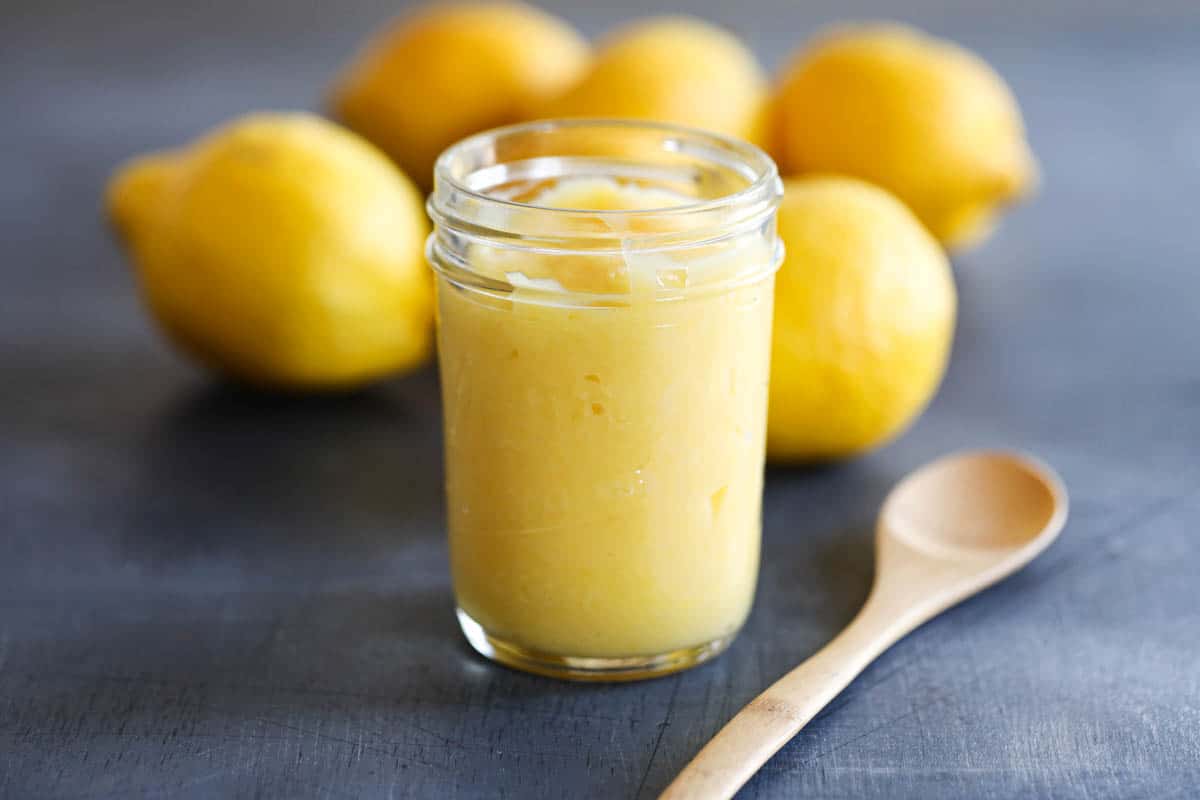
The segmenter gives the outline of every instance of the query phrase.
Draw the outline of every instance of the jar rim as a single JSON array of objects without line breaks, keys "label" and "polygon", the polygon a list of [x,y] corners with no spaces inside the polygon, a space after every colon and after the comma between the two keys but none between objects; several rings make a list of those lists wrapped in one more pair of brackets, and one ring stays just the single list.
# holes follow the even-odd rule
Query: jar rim
[{"label": "jar rim", "polygon": [[[704,129],[677,124],[633,119],[581,117],[537,120],[494,128],[474,134],[456,142],[440,154],[434,165],[434,190],[429,199],[430,210],[438,208],[439,188],[448,188],[489,206],[571,217],[583,213],[594,217],[611,218],[634,215],[679,216],[716,211],[746,203],[778,191],[779,173],[775,162],[760,148],[746,141]],[[677,138],[665,140],[668,145],[686,139],[725,150],[739,160],[753,177],[746,185],[730,193],[671,206],[634,209],[582,209],[540,205],[495,196],[471,186],[455,173],[452,165],[466,152],[485,149],[497,140],[518,135],[566,129],[584,130],[588,128],[610,128],[631,131],[657,132]]]},{"label": "jar rim", "polygon": [[[499,294],[515,291],[511,275],[502,280],[478,270],[470,252],[485,252],[573,257],[611,257],[670,261],[667,271],[676,272],[692,253],[727,252],[765,236],[766,256],[747,264],[748,272],[702,278],[699,283],[657,288],[656,299],[699,294],[774,273],[782,261],[782,245],[774,231],[774,217],[784,191],[774,160],[753,144],[709,131],[672,124],[622,119],[572,118],[533,121],[494,129],[470,136],[447,149],[436,162],[434,188],[426,207],[435,227],[426,245],[429,264],[444,278],[461,287]],[[516,200],[516,196],[576,178],[622,180],[672,190],[685,202],[660,207],[615,209],[571,208]],[[593,293],[562,287],[521,286],[521,296],[583,299]],[[625,297],[626,291],[598,294],[609,299]],[[692,190],[709,192],[692,199]]]}]

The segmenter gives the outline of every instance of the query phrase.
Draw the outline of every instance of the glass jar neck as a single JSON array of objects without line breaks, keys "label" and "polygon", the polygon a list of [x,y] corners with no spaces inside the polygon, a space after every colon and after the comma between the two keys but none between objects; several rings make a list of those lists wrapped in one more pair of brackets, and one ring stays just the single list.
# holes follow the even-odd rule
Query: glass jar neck
[{"label": "glass jar neck", "polygon": [[[448,149],[437,162],[428,211],[436,226],[428,244],[429,261],[444,278],[461,286],[502,294],[516,289],[562,295],[596,294],[611,299],[635,295],[666,299],[757,279],[776,270],[783,254],[773,224],[783,189],[773,161],[753,145],[705,132],[674,126],[626,121],[565,120],[536,122],[489,131],[467,139]],[[563,281],[548,265],[569,263],[584,271],[615,276],[609,283]],[[616,204],[583,203],[571,188],[601,189],[619,200]]]}]

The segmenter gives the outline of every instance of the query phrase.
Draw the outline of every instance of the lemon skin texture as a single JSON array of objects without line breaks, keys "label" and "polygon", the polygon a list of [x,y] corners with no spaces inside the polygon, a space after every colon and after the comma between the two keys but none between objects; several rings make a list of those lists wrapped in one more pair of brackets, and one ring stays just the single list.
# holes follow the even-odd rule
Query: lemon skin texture
[{"label": "lemon skin texture", "polygon": [[941,381],[952,346],[957,297],[945,252],[902,203],[884,190],[861,181],[842,177],[814,177],[787,180],[777,225],[787,253],[777,279],[768,426],[768,456],[775,461],[827,461],[850,457],[875,449],[901,433],[925,407]]},{"label": "lemon skin texture", "polygon": [[384,155],[353,133],[308,114],[259,114],[238,120],[181,149],[137,158],[119,168],[108,186],[108,213],[135,267],[144,301],[171,340],[206,366],[250,384],[289,389],[353,387],[419,366],[432,349],[433,288],[422,250],[428,227],[418,190]]}]

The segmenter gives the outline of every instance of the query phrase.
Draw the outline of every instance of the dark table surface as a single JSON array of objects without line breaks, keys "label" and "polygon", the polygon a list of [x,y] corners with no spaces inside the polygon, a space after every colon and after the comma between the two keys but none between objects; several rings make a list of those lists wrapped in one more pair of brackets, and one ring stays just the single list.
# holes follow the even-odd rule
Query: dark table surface
[{"label": "dark table surface", "polygon": [[[1157,4],[1155,16],[1135,16],[1125,3],[910,4],[910,18],[978,48],[1009,77],[1022,101],[1046,177],[1041,197],[1012,215],[990,244],[956,260],[962,319],[945,387],[919,424],[896,444],[850,465],[768,471],[763,570],[755,611],[737,644],[714,664],[651,683],[608,686],[564,684],[496,668],[469,653],[453,623],[444,534],[437,379],[430,371],[348,398],[304,401],[257,398],[213,383],[168,352],[140,309],[132,277],[99,220],[99,194],[113,164],[134,152],[179,143],[220,120],[256,107],[309,107],[359,36],[394,9],[378,3],[69,3],[5,4],[0,39],[0,213],[4,290],[0,294],[0,795],[12,797],[651,797],[744,702],[822,645],[855,613],[871,583],[871,522],[884,493],[904,472],[949,449],[988,444],[1028,448],[1059,467],[1072,493],[1073,513],[1062,539],[1029,569],[922,628],[882,657],[747,786],[745,797],[1010,798],[1196,797],[1200,771],[1200,9],[1186,2]],[[838,9],[831,3],[712,4],[711,15],[742,30],[769,62]],[[643,8],[577,3],[565,13],[591,32]],[[840,14],[872,14],[861,1]]]}]

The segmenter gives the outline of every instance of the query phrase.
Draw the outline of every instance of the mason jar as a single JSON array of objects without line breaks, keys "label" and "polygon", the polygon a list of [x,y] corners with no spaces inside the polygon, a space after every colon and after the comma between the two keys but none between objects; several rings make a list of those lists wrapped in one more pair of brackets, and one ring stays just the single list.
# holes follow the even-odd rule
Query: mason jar
[{"label": "mason jar", "polygon": [[611,680],[652,677],[698,664],[727,648],[749,613],[757,579],[774,278],[783,254],[774,223],[782,187],[772,160],[751,144],[693,129],[640,122],[574,120],[536,122],[485,132],[450,147],[436,163],[428,257],[437,275],[439,360],[443,403],[450,559],[459,620],[467,640],[480,654],[520,669],[564,678]]}]

